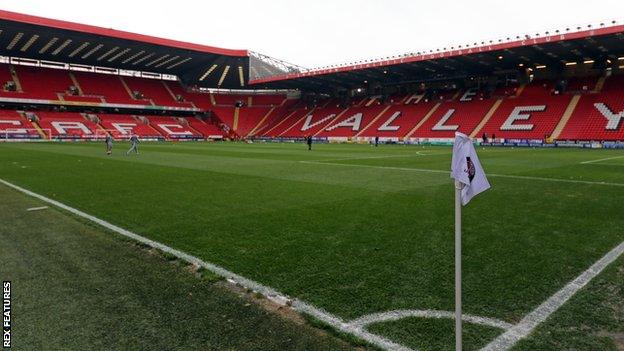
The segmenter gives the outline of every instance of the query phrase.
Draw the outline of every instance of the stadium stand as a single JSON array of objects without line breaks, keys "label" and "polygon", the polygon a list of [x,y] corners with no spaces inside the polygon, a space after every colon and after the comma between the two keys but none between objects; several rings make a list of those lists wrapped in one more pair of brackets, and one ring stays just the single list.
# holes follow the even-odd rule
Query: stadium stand
[{"label": "stadium stand", "polygon": [[393,139],[397,140],[404,137],[423,120],[427,113],[433,109],[437,104],[429,102],[422,102],[414,105],[394,105],[383,113],[382,115],[367,128],[361,132],[360,136],[365,137],[376,137]]},{"label": "stadium stand", "polygon": [[189,140],[200,139],[204,137],[202,134],[192,128],[192,127],[185,118],[166,117],[156,116],[143,116],[148,120],[150,125],[164,136],[166,140],[183,140],[187,139]]},{"label": "stadium stand", "polygon": [[19,112],[12,110],[0,110],[0,139],[22,139],[26,138],[31,139],[39,139],[47,137],[35,128],[36,127]]},{"label": "stadium stand", "polygon": [[164,85],[164,81],[144,78],[126,77],[121,78],[124,80],[131,92],[142,95],[145,100],[152,101],[153,105],[170,106],[176,106],[193,107],[189,102],[181,102],[177,101],[175,96],[171,90],[169,90],[168,85]]},{"label": "stadium stand", "polygon": [[208,121],[193,117],[189,117],[187,120],[190,126],[196,131],[202,134],[205,138],[214,139],[220,139],[224,137],[225,133],[217,126],[211,121]]},{"label": "stadium stand", "polygon": [[109,103],[120,104],[143,105],[152,105],[148,100],[136,100],[131,96],[131,92],[124,84],[120,76],[81,72],[75,72],[74,74],[81,87],[83,94],[88,95],[102,96]]},{"label": "stadium stand", "polygon": [[559,139],[568,140],[600,140],[613,141],[624,140],[624,102],[623,91],[610,88],[600,94],[588,95],[583,95],[569,121],[559,137]]},{"label": "stadium stand", "polygon": [[390,107],[390,105],[375,104],[374,106],[366,107],[355,107],[349,108],[347,112],[343,114],[341,118],[339,118],[321,130],[317,135],[320,137],[345,137],[350,138],[354,137],[378,116]]},{"label": "stadium stand", "polygon": [[162,139],[164,138],[162,134],[145,122],[134,116],[128,115],[98,114],[100,124],[114,139],[127,139],[133,134],[135,134],[141,138],[146,139]]},{"label": "stadium stand", "polygon": [[502,102],[489,121],[481,130],[475,131],[476,136],[479,137],[484,133],[490,136],[495,134],[497,138],[512,139],[528,139],[541,140],[551,135],[564,113],[571,100],[571,95],[557,95],[559,96],[541,97],[526,97],[515,99],[508,99]]},{"label": "stadium stand", "polygon": [[95,137],[99,128],[97,124],[87,119],[81,113],[65,112],[54,112],[38,111],[34,114],[38,117],[38,123],[41,128],[50,129],[52,138],[63,139],[91,139]]},{"label": "stadium stand", "polygon": [[490,99],[484,100],[476,100],[463,102],[459,101],[447,102],[442,103],[436,110],[415,132],[411,137],[422,138],[453,138],[457,131],[467,134],[471,134],[493,105],[494,101]]}]

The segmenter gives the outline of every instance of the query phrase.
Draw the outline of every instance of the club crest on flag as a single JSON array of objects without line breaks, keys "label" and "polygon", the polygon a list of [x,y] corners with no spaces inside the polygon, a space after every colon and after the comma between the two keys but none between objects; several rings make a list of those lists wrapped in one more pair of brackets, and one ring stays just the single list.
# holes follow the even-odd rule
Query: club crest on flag
[{"label": "club crest on flag", "polygon": [[466,157],[467,167],[466,172],[468,175],[468,177],[471,184],[475,176],[475,168],[473,162],[472,162],[470,157]]}]

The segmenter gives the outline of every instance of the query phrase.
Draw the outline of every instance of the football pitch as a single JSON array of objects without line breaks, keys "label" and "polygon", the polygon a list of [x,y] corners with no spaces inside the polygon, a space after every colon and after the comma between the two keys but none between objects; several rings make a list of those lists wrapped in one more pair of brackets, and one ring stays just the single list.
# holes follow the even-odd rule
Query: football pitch
[{"label": "football pitch", "polygon": [[[315,145],[311,152],[300,144],[182,143],[142,143],[139,155],[125,156],[126,144],[117,142],[112,156],[105,156],[104,144],[76,143],[0,143],[0,175],[1,179],[198,258],[295,299],[323,314],[311,316],[341,331],[366,331],[355,336],[372,335],[396,349],[449,350],[453,348],[454,272],[454,189],[449,174],[451,151],[449,147],[342,145]],[[624,344],[624,209],[624,152],[614,150],[477,148],[481,160],[492,187],[463,209],[463,297],[465,321],[465,349],[520,350],[621,350]],[[512,335],[513,342],[505,342],[505,335]]]}]

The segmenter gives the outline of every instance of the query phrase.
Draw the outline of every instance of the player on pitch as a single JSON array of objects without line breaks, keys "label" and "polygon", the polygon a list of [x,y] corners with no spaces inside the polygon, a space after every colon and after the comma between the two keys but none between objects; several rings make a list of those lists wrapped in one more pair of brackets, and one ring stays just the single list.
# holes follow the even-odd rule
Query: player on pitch
[{"label": "player on pitch", "polygon": [[139,154],[138,150],[138,146],[139,140],[136,134],[133,134],[130,138],[129,140],[131,144],[131,146],[129,150],[127,151],[126,155],[129,155],[133,150],[137,155]]},{"label": "player on pitch", "polygon": [[108,156],[112,155],[113,141],[113,139],[111,135],[109,134],[107,134],[105,138],[106,152]]}]

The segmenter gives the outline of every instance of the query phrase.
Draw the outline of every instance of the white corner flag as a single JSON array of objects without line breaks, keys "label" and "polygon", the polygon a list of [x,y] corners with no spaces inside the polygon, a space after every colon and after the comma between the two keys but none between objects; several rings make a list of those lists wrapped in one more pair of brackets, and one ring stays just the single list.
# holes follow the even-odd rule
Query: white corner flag
[{"label": "white corner flag", "polygon": [[455,138],[452,160],[452,168],[451,177],[463,184],[461,192],[462,202],[464,206],[475,196],[491,187],[486,177],[483,169],[478,158],[473,144],[469,137],[464,134],[457,132]]},{"label": "white corner flag", "polygon": [[457,132],[453,148],[451,178],[455,178],[455,291],[455,321],[456,343],[456,351],[462,351],[462,327],[461,256],[461,211],[462,205],[466,205],[473,197],[490,188],[490,186],[476,153],[473,143],[467,135]]}]

